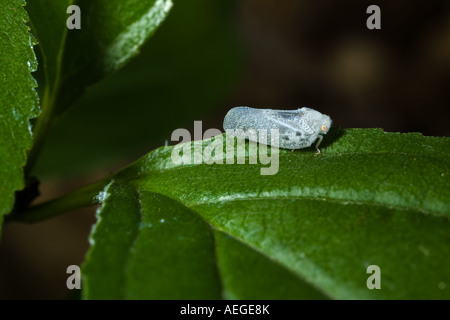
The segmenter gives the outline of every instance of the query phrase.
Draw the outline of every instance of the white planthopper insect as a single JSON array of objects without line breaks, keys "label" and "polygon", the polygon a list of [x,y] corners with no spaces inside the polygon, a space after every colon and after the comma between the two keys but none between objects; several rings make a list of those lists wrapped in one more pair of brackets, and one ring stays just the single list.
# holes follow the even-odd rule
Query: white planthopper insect
[{"label": "white planthopper insect", "polygon": [[[278,130],[279,136],[278,146],[287,149],[300,149],[309,147],[318,139],[316,146],[316,150],[321,154],[319,147],[324,135],[329,131],[332,121],[330,117],[310,108],[305,107],[295,110],[258,109],[247,107],[235,107],[228,112],[224,120],[223,126],[227,133],[242,138],[247,138],[258,143],[258,131],[265,130],[267,133],[267,144],[271,144],[271,130]],[[257,135],[248,135],[249,130],[257,131]]]}]

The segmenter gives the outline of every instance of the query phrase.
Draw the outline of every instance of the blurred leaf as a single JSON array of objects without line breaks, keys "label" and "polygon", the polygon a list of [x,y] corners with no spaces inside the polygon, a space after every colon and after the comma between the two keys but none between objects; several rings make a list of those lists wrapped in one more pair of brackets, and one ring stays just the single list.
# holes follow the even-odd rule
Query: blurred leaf
[{"label": "blurred leaf", "polygon": [[[260,169],[270,165],[250,164],[177,165],[172,162],[172,146],[157,149],[114,176],[106,189],[99,195],[104,201],[98,212],[98,222],[91,236],[92,245],[83,269],[84,298],[123,298],[194,299],[198,298],[269,299],[312,298],[328,297],[340,299],[450,299],[450,291],[445,289],[450,282],[450,204],[450,139],[410,134],[388,133],[378,129],[348,129],[343,132],[335,128],[327,134],[321,155],[316,155],[312,148],[298,151],[280,150],[278,174],[261,176]],[[366,286],[368,265],[378,265],[381,270],[381,290],[369,290]],[[204,148],[222,136],[202,141]]]},{"label": "blurred leaf", "polygon": [[32,139],[29,120],[39,114],[38,99],[35,89],[37,83],[30,74],[37,69],[37,63],[33,48],[33,40],[25,23],[29,19],[24,9],[25,0],[1,0],[0,5],[0,62],[0,195],[0,231],[4,215],[10,212],[14,203],[14,192],[24,187],[24,178],[23,167],[26,161],[26,151],[31,147]]},{"label": "blurred leaf", "polygon": [[[86,87],[110,74],[120,68],[132,57],[138,53],[139,48],[149,37],[166,17],[171,6],[171,0],[65,0],[61,1],[45,0],[31,0],[28,9],[31,18],[33,30],[39,41],[43,57],[49,93],[49,106],[53,107],[54,116],[61,114],[77,100]],[[81,13],[81,29],[69,30],[65,23],[71,14],[67,12],[67,8],[74,4],[80,7]]]},{"label": "blurred leaf", "polygon": [[164,139],[170,139],[171,131],[182,126],[192,126],[194,120],[218,108],[229,91],[237,76],[239,56],[236,40],[231,29],[232,13],[234,1],[224,0],[217,1],[201,0],[176,1],[167,19],[147,44],[142,48],[142,52],[123,69],[88,90],[82,101],[57,123],[48,140],[36,170],[39,175],[77,174],[90,169],[93,170],[116,163],[118,159],[136,158],[151,149],[164,144]]}]

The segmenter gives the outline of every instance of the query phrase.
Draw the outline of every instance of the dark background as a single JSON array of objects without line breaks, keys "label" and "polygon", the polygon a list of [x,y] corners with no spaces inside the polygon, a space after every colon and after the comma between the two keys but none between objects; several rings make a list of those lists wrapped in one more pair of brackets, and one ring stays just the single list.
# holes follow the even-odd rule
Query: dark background
[{"label": "dark background", "polygon": [[[35,172],[41,180],[41,201],[48,200],[103,177],[165,143],[175,129],[182,127],[192,131],[194,120],[203,120],[203,130],[210,128],[222,129],[222,118],[231,107],[242,105],[286,109],[308,106],[331,116],[335,125],[345,128],[366,128],[377,127],[396,132],[420,132],[426,135],[450,136],[450,1],[420,2],[400,1],[264,0],[174,0],[174,7],[167,20],[143,48],[141,54],[116,74],[90,88],[74,108],[63,117],[51,133]],[[34,225],[9,224],[5,226],[0,251],[0,298],[67,298],[70,294],[65,285],[67,265],[80,265],[88,248],[88,235],[95,220],[95,208],[86,208]],[[381,30],[368,30],[366,8],[374,3],[381,8]]]}]

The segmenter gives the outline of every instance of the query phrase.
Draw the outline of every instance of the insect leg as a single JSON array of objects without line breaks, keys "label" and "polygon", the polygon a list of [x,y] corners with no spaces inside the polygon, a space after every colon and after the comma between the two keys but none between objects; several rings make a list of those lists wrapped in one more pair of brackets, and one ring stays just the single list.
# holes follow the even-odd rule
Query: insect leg
[{"label": "insect leg", "polygon": [[318,135],[318,142],[317,142],[315,147],[319,155],[321,152],[319,148],[319,146],[323,139],[323,136],[322,135]]}]

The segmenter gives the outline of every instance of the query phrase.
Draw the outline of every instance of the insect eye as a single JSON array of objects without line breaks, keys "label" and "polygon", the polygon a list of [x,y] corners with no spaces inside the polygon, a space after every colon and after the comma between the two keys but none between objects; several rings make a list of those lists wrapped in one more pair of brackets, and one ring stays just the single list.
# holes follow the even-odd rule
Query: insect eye
[{"label": "insect eye", "polygon": [[323,125],[321,128],[322,131],[325,131],[327,129],[326,125]]}]

